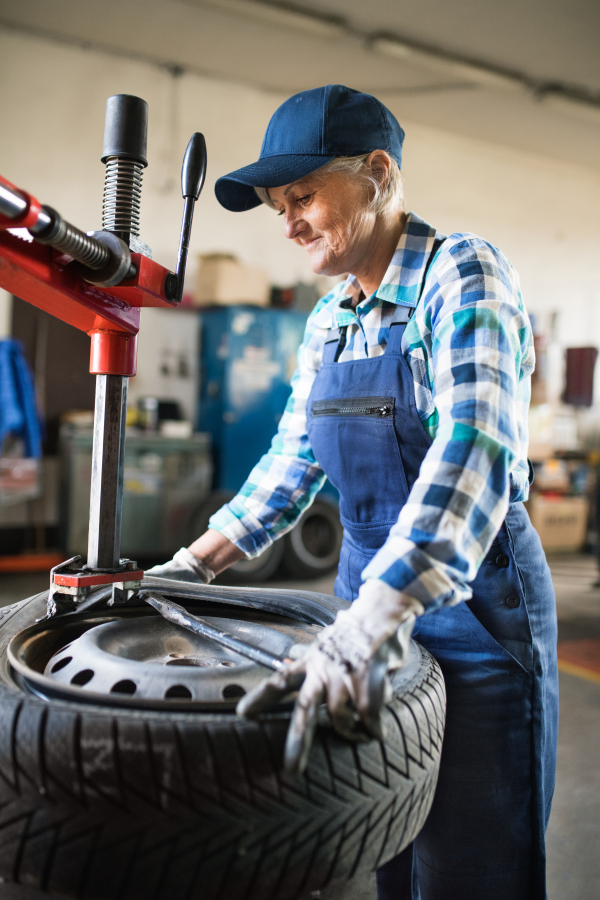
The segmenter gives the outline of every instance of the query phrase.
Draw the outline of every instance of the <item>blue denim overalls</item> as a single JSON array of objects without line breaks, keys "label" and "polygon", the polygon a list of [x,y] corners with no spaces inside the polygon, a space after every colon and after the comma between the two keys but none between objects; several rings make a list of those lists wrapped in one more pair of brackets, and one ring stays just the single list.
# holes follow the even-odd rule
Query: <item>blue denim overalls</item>
[{"label": "blue denim overalls", "polygon": [[[443,608],[418,620],[413,636],[438,659],[444,674],[448,694],[447,720],[439,780],[430,816],[413,845],[377,871],[378,900],[543,900],[545,896],[545,833],[554,785],[558,711],[555,598],[551,578],[541,545],[522,503],[513,503],[499,532],[474,581],[472,600],[451,608]],[[350,600],[356,598],[364,568],[385,541],[415,481],[431,442],[416,412],[413,375],[400,347],[406,323],[393,325],[383,356],[338,363],[339,332],[333,330],[308,401],[308,436],[316,458],[339,493],[344,537],[335,589],[337,595]]]}]

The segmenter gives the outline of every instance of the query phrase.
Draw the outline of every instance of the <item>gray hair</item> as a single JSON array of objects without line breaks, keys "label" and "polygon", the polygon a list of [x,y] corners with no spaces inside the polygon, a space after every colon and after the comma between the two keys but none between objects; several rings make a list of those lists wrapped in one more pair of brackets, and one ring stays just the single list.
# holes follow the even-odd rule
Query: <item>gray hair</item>
[{"label": "gray hair", "polygon": [[[374,195],[364,211],[376,214],[400,212],[404,207],[404,191],[402,174],[396,161],[390,158],[390,171],[389,178],[386,184],[382,185],[372,172],[367,170],[365,163],[371,153],[350,157],[338,157],[323,166],[312,174],[320,178],[325,178],[329,173],[336,172],[364,182],[372,187]],[[277,209],[269,195],[267,187],[255,187],[255,191],[261,202],[273,209]]]}]

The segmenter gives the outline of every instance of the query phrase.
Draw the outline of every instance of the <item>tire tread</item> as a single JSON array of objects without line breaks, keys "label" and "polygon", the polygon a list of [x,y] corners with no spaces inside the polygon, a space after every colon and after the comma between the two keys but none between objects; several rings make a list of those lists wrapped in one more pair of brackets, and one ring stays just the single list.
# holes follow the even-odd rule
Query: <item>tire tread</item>
[{"label": "tire tread", "polygon": [[[351,746],[328,728],[319,727],[306,776],[290,777],[280,769],[287,718],[275,713],[257,722],[240,721],[226,714],[146,713],[57,702],[48,703],[19,691],[17,685],[0,676],[0,878],[75,900],[188,900],[303,900],[332,881],[350,879],[360,870],[384,863],[411,841],[423,823],[432,801],[443,736],[445,690],[439,666],[422,649],[420,673],[384,711],[387,741]],[[0,620],[0,647],[5,647],[6,621],[14,632],[22,628],[20,612],[32,616],[36,603],[20,603]]]}]

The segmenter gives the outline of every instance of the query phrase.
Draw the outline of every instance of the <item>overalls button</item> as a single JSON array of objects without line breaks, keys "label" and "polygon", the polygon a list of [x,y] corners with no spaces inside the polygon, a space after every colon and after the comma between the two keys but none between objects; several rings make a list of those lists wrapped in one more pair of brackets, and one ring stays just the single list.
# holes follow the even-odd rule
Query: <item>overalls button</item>
[{"label": "overalls button", "polygon": [[517,608],[520,604],[520,599],[518,595],[509,595],[506,599],[506,605],[510,608]]},{"label": "overalls button", "polygon": [[504,568],[508,567],[510,561],[508,556],[504,554],[499,554],[501,555],[497,556],[495,561],[497,566]]}]

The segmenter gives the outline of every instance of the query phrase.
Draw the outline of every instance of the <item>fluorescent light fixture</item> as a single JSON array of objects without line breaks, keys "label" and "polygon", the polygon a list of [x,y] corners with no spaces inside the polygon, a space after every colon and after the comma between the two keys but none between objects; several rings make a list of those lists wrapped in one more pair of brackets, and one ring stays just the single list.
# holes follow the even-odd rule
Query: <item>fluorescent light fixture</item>
[{"label": "fluorescent light fixture", "polygon": [[367,43],[371,49],[376,52],[394,58],[424,66],[446,75],[468,81],[483,87],[512,91],[524,89],[525,85],[519,77],[501,73],[481,65],[457,59],[435,51],[418,47],[391,36],[376,36]]},{"label": "fluorescent light fixture", "polygon": [[595,125],[600,125],[600,103],[596,103],[572,96],[555,92],[549,91],[546,93],[542,94],[542,102],[546,105],[579,119]]},{"label": "fluorescent light fixture", "polygon": [[194,5],[203,5],[226,11],[241,14],[273,24],[300,31],[324,38],[338,38],[346,34],[346,27],[343,20],[333,17],[322,16],[317,13],[302,10],[294,6],[268,0],[222,0],[185,0]]}]

